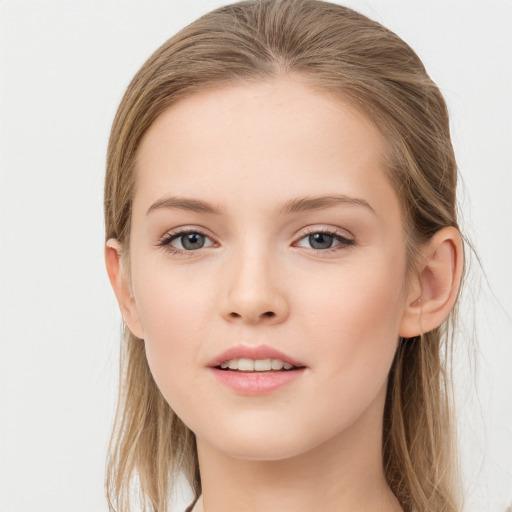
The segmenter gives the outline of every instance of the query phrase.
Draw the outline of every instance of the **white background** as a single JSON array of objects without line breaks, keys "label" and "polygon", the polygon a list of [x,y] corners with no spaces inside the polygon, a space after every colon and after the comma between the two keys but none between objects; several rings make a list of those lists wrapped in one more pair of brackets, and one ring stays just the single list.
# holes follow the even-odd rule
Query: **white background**
[{"label": "white background", "polygon": [[[174,32],[223,1],[33,1],[0,0],[0,512],[87,512],[108,510],[103,495],[104,460],[116,396],[119,334],[119,315],[103,269],[102,192],[107,141],[113,116],[126,86],[147,57]],[[474,0],[353,0],[344,2],[388,26],[412,45],[447,98],[452,118],[454,144],[463,179],[459,192],[463,214],[463,229],[476,246],[489,282],[475,274],[464,305],[465,329],[457,355],[460,439],[466,486],[466,512],[503,512],[512,502],[512,267],[512,0]],[[471,348],[468,339],[477,332],[478,348]]]}]

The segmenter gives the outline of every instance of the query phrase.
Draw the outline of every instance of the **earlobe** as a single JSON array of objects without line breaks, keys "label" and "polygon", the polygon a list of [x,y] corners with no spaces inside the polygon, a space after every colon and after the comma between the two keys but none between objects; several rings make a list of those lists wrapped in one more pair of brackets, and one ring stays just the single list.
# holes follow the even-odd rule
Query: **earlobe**
[{"label": "earlobe", "polygon": [[105,259],[107,271],[111,285],[116,296],[124,321],[132,333],[138,338],[143,339],[144,337],[142,326],[136,304],[126,272],[123,272],[121,254],[121,245],[117,239],[108,239],[105,245]]},{"label": "earlobe", "polygon": [[410,291],[400,326],[399,335],[407,338],[420,335],[439,327],[448,316],[456,300],[462,275],[464,259],[462,239],[458,230],[453,227],[447,227],[438,231],[422,248],[422,259],[419,263],[419,273]]}]

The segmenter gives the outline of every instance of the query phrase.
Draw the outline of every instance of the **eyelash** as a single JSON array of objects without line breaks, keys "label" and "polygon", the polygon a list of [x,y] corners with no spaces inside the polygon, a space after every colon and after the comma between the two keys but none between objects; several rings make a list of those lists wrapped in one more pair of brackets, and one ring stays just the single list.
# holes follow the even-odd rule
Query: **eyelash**
[{"label": "eyelash", "polygon": [[[172,241],[179,238],[184,235],[189,234],[198,234],[207,238],[211,238],[198,228],[186,228],[179,231],[165,234],[157,245],[172,254],[182,257],[191,257],[200,249],[192,250],[184,250],[178,249],[170,245]],[[341,232],[335,230],[333,231],[326,229],[308,229],[304,235],[298,240],[301,240],[313,234],[321,234],[331,236],[337,241],[339,242],[339,245],[325,249],[310,249],[316,254],[322,255],[326,253],[330,253],[345,249],[348,247],[355,245],[355,240],[347,238],[341,234]]]}]

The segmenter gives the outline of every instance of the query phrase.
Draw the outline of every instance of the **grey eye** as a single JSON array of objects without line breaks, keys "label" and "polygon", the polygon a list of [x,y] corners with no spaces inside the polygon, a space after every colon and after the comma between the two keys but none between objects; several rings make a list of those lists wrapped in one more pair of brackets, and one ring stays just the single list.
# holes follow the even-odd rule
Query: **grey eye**
[{"label": "grey eye", "polygon": [[187,233],[180,236],[179,238],[181,242],[184,249],[189,250],[199,249],[203,247],[205,243],[205,236],[199,233]]},{"label": "grey eye", "polygon": [[299,245],[301,247],[307,247],[317,251],[325,251],[342,249],[348,246],[354,245],[354,240],[349,239],[336,232],[333,232],[320,230],[320,231],[310,233],[301,238]]},{"label": "grey eye", "polygon": [[173,252],[191,252],[213,245],[213,241],[206,235],[196,230],[188,230],[186,231],[180,231],[170,235],[168,235],[161,241],[160,245],[167,248]]},{"label": "grey eye", "polygon": [[326,249],[331,248],[335,237],[326,233],[316,233],[308,236],[308,240],[310,244],[313,249]]}]

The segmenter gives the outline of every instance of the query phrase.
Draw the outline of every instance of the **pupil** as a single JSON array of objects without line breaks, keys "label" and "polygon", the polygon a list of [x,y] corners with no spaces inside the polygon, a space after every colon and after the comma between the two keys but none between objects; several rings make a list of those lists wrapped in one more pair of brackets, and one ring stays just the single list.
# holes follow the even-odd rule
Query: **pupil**
[{"label": "pupil", "polygon": [[[316,249],[323,249],[330,248],[332,244],[334,236],[322,233],[317,233],[309,236],[309,240],[312,247]],[[319,246],[315,246],[315,244],[319,244]]]},{"label": "pupil", "polygon": [[197,233],[190,233],[182,236],[182,244],[185,249],[194,249],[201,248],[204,244],[204,238],[201,234]]}]

